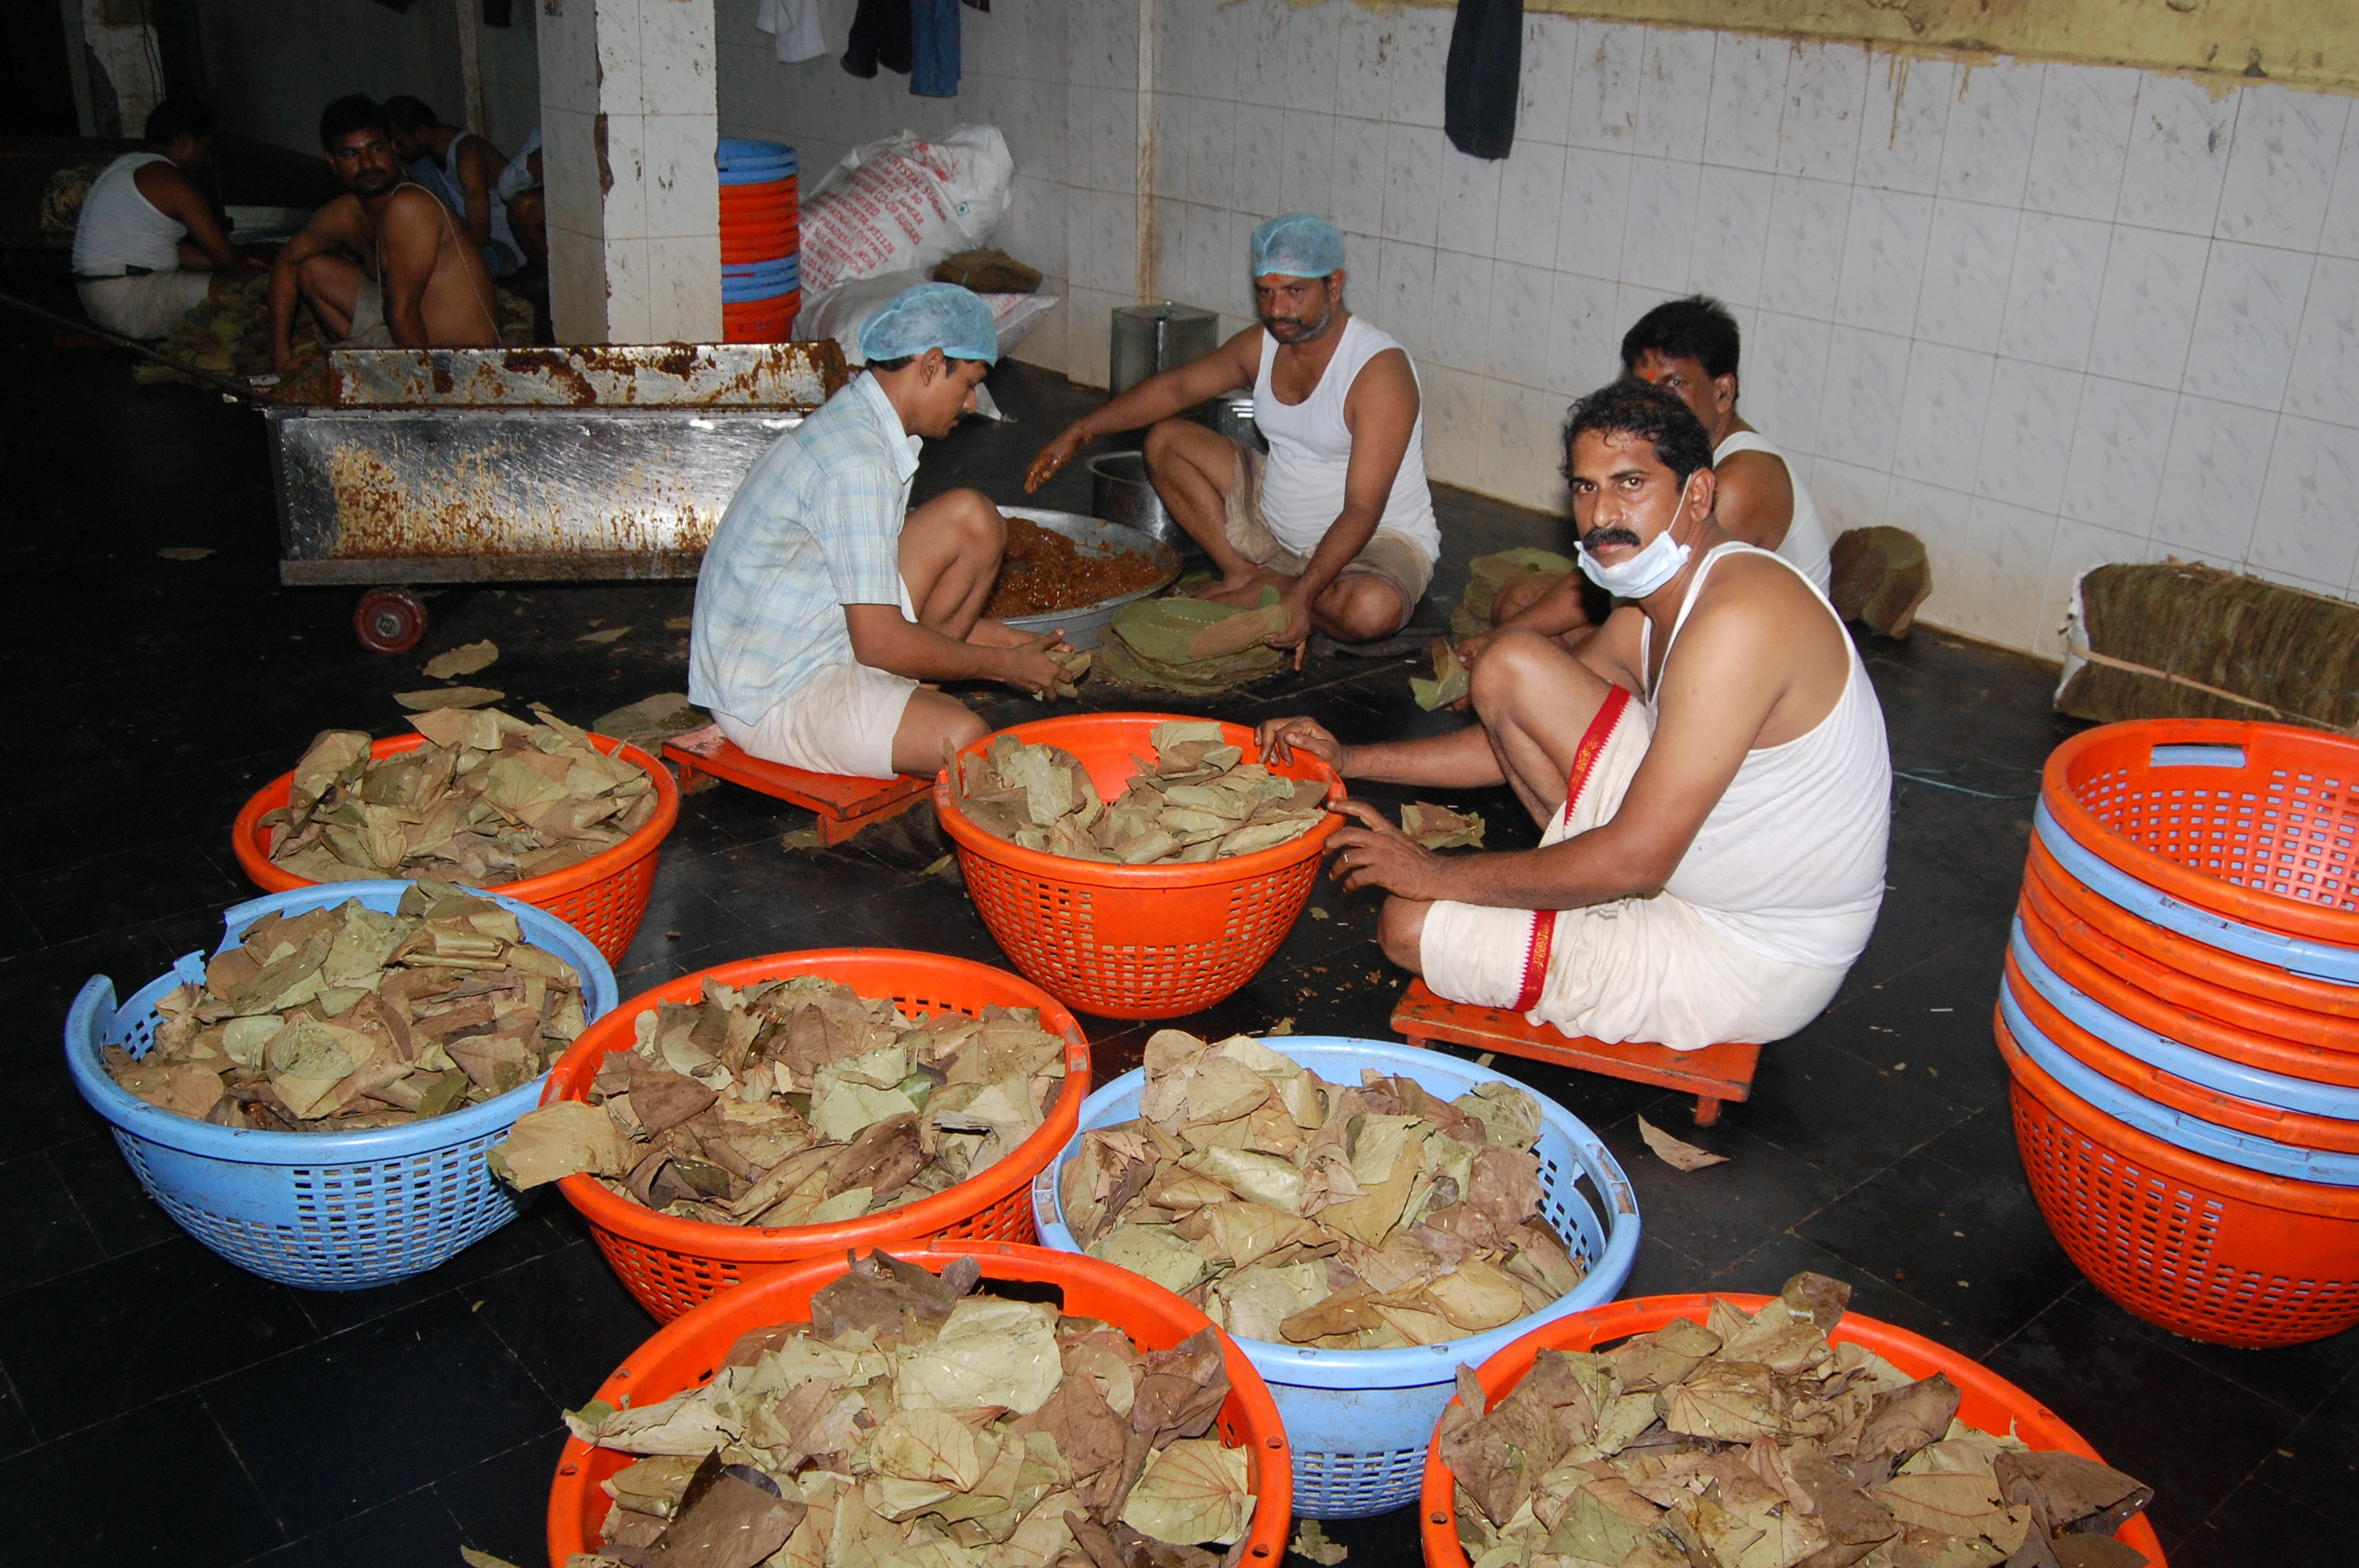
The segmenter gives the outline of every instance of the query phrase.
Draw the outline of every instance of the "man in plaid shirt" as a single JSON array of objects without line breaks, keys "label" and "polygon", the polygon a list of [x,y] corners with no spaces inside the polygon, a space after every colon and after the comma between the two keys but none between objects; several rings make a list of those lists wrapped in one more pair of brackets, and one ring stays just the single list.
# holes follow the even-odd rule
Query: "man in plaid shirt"
[{"label": "man in plaid shirt", "polygon": [[726,511],[700,569],[691,636],[690,699],[711,710],[727,740],[751,755],[820,773],[880,778],[937,770],[945,741],[962,747],[987,732],[984,722],[962,703],[923,683],[994,679],[1027,692],[1047,693],[1063,676],[1049,653],[1063,647],[1059,634],[1027,635],[982,616],[1005,550],[1006,521],[979,492],[956,489],[909,511],[908,496],[923,438],[948,435],[996,357],[995,326],[983,299],[956,285],[926,284],[903,292],[869,320],[859,339],[867,370],[757,459]]}]

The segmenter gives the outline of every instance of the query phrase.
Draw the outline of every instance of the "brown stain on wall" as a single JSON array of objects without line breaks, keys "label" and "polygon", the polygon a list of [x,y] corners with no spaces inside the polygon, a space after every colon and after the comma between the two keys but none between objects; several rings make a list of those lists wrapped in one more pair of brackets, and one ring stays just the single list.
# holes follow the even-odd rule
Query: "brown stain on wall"
[{"label": "brown stain on wall", "polygon": [[[1663,27],[1750,33],[1816,41],[1856,43],[1881,52],[1985,62],[2002,57],[2133,68],[2205,80],[2216,95],[2261,81],[2305,89],[2359,94],[2359,5],[2349,0],[1526,0],[1526,10]],[[1454,0],[1355,0],[1367,9],[1454,8]]]}]

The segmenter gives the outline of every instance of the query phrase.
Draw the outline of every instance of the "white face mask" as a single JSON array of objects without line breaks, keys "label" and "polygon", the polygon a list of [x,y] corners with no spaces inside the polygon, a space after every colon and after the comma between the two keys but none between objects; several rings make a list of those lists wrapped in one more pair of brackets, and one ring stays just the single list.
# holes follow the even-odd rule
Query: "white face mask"
[{"label": "white face mask", "polygon": [[[1627,600],[1642,600],[1661,589],[1682,570],[1692,555],[1690,546],[1676,542],[1669,529],[1625,561],[1610,565],[1600,563],[1584,545],[1578,552],[1578,565],[1591,581],[1616,598]],[[1674,527],[1683,505],[1687,488],[1683,485],[1673,520]]]}]

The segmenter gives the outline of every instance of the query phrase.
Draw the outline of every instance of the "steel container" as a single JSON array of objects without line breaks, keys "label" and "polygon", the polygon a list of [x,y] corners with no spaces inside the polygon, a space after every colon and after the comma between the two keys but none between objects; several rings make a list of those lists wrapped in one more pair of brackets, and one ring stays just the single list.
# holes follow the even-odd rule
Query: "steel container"
[{"label": "steel container", "polygon": [[1201,557],[1204,552],[1169,513],[1149,478],[1143,454],[1135,452],[1114,452],[1093,459],[1088,465],[1093,485],[1093,511],[1097,516],[1144,534],[1177,551],[1182,558]]},{"label": "steel container", "polygon": [[1167,543],[1142,535],[1133,527],[1064,512],[1002,507],[1003,516],[1026,519],[1075,541],[1082,548],[1100,555],[1121,551],[1147,555],[1163,569],[1159,579],[1146,588],[1070,610],[1006,619],[1006,625],[1033,633],[1061,630],[1067,643],[1076,649],[1096,649],[1115,613],[1126,604],[1161,591],[1180,576],[1180,557]]}]

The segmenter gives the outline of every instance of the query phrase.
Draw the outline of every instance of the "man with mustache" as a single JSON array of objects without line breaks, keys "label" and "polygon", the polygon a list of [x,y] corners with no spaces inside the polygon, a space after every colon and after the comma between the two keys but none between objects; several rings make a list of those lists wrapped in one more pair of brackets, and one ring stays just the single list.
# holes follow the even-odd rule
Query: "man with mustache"
[{"label": "man with mustache", "polygon": [[1884,886],[1891,770],[1875,689],[1841,622],[1796,567],[1721,527],[1710,438],[1684,402],[1668,388],[1625,380],[1575,405],[1564,438],[1583,574],[1624,603],[1576,654],[1544,633],[1511,629],[1489,641],[1471,670],[1476,725],[1437,739],[1346,746],[1308,718],[1270,720],[1258,739],[1281,763],[1299,747],[1348,776],[1441,790],[1509,784],[1544,830],[1538,849],[1443,858],[1421,848],[1363,802],[1343,803],[1353,822],[1332,838],[1333,873],[1345,888],[1386,889],[1380,936],[1387,955],[1450,1000],[1512,1010],[1572,1034],[1690,1049],[1715,1043],[1776,1041],[1805,1026],[1831,1000],[1872,933]]},{"label": "man with mustache", "polygon": [[435,194],[404,178],[383,107],[358,94],[333,101],[322,114],[320,135],[331,167],[348,192],[321,207],[281,253],[270,278],[274,363],[283,372],[294,357],[289,335],[299,302],[308,304],[331,340],[353,347],[492,347],[500,341],[492,281],[477,248]]},{"label": "man with mustache", "polygon": [[[1297,212],[1267,221],[1253,231],[1250,255],[1260,321],[1203,358],[1147,380],[1063,430],[1038,454],[1027,476],[1027,492],[1052,477],[1089,439],[1149,426],[1145,450],[1150,475],[1168,509],[1212,559],[1220,576],[1198,592],[1221,603],[1253,604],[1266,584],[1277,587],[1288,622],[1263,641],[1295,652],[1298,667],[1313,628],[1344,643],[1388,638],[1407,624],[1430,581],[1440,545],[1424,460],[1419,384],[1407,352],[1393,340],[1344,308],[1344,240],[1331,222]],[[1215,395],[1249,388],[1268,453],[1177,416]]]}]

